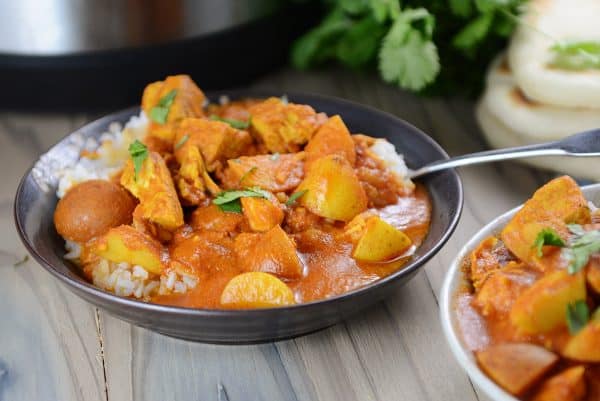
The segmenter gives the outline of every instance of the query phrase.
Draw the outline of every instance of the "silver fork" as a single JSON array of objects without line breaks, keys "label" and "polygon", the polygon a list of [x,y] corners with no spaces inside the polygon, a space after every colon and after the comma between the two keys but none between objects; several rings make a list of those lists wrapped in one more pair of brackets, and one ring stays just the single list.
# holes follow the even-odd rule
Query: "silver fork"
[{"label": "silver fork", "polygon": [[600,129],[595,129],[570,136],[561,140],[539,144],[473,153],[430,163],[415,170],[409,171],[409,178],[417,178],[435,172],[446,169],[469,165],[523,158],[547,156],[600,157]]}]

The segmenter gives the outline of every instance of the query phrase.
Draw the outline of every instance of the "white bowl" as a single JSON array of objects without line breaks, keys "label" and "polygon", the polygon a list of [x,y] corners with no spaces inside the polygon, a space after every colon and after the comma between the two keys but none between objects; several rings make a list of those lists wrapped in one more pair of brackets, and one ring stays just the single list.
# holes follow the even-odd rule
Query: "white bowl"
[{"label": "white bowl", "polygon": [[[440,295],[440,311],[443,330],[452,352],[459,363],[469,376],[475,385],[494,401],[519,401],[499,386],[482,371],[477,364],[474,355],[466,346],[462,338],[457,320],[455,302],[457,292],[466,281],[461,266],[464,260],[477,245],[488,236],[499,233],[520,207],[519,206],[499,216],[484,227],[466,243],[455,258],[446,274]],[[582,187],[585,197],[596,205],[600,205],[600,183]]]}]

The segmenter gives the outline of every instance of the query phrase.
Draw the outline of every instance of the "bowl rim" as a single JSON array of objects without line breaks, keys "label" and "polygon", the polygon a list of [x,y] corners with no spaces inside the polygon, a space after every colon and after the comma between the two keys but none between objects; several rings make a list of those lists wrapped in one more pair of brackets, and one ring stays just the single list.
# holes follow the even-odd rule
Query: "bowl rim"
[{"label": "bowl rim", "polygon": [[[522,204],[496,217],[474,234],[464,245],[452,261],[444,279],[440,292],[440,317],[443,331],[450,349],[461,367],[481,390],[494,401],[520,401],[518,399],[499,386],[480,369],[476,362],[472,351],[468,350],[461,338],[456,322],[455,305],[456,294],[458,287],[465,279],[461,269],[463,262],[468,255],[485,237],[498,232],[523,205]],[[600,191],[600,183],[581,186],[583,192],[596,190]]]},{"label": "bowl rim", "polygon": [[[90,129],[94,126],[114,121],[119,114],[133,114],[140,111],[140,106],[134,106],[106,114],[71,131],[43,152],[38,157],[25,172],[18,185],[13,205],[13,218],[19,237],[29,253],[41,266],[60,281],[77,290],[104,301],[149,312],[196,317],[255,317],[277,313],[285,313],[327,305],[333,305],[342,300],[347,301],[379,287],[384,287],[405,276],[409,276],[436,255],[454,232],[462,213],[464,201],[463,185],[459,174],[453,169],[445,171],[456,181],[458,194],[456,210],[448,226],[437,243],[419,258],[409,263],[406,267],[367,285],[333,297],[282,307],[254,309],[207,309],[165,305],[118,296],[103,290],[86,281],[79,281],[60,272],[45,258],[37,252],[34,245],[27,236],[18,212],[25,182],[31,175],[33,169],[42,156],[74,134],[85,128]],[[208,99],[217,99],[223,95],[235,99],[245,97],[276,97],[285,96],[294,99],[298,98],[313,101],[322,101],[363,109],[377,118],[390,119],[419,137],[426,142],[446,159],[449,157],[446,151],[432,138],[416,127],[399,117],[371,106],[333,96],[297,91],[279,91],[267,89],[249,89],[228,89],[204,92]]]}]

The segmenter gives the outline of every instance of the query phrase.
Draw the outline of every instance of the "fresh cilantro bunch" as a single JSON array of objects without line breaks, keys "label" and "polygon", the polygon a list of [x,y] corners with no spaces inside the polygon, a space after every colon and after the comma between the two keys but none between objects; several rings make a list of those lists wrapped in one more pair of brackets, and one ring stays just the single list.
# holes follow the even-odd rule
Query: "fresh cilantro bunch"
[{"label": "fresh cilantro bunch", "polygon": [[506,39],[513,31],[516,22],[510,16],[518,13],[524,0],[321,0],[328,13],[321,23],[296,41],[291,52],[292,64],[301,70],[315,67],[330,61],[337,61],[346,66],[353,68],[377,67],[384,81],[412,91],[457,92],[476,93],[480,87],[486,67],[491,59],[505,44]]}]

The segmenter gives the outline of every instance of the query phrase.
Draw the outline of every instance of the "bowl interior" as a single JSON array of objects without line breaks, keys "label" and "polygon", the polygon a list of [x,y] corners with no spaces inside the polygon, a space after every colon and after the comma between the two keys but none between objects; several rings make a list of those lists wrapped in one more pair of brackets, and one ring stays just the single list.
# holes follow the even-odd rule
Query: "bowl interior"
[{"label": "bowl interior", "polygon": [[[76,161],[79,150],[77,143],[89,137],[97,138],[108,129],[109,124],[115,121],[124,123],[140,111],[137,107],[106,116],[83,127],[66,137],[48,151],[25,175],[18,189],[15,201],[15,219],[18,231],[31,254],[51,273],[67,284],[87,293],[91,298],[98,297],[123,305],[166,313],[186,310],[189,315],[203,315],[203,310],[160,306],[114,296],[96,288],[83,279],[75,265],[64,260],[64,242],[54,229],[53,214],[57,199],[55,193],[57,180],[53,173],[60,167]],[[306,94],[287,94],[291,102],[308,104],[329,115],[340,114],[352,132],[359,132],[378,137],[384,137],[393,142],[399,152],[404,154],[408,166],[414,168],[429,162],[447,157],[446,153],[430,138],[412,126],[393,116],[361,105],[338,99]],[[462,187],[458,175],[453,171],[445,171],[419,180],[427,187],[432,203],[432,217],[430,233],[405,268],[371,285],[351,292],[357,293],[403,277],[411,277],[413,272],[441,248],[456,226],[462,207]],[[231,98],[280,96],[280,93],[241,90],[225,92]],[[248,311],[205,311],[204,315],[219,313],[225,315],[248,314]],[[350,294],[346,294],[314,303],[331,303]],[[279,312],[308,305],[304,304],[287,308],[277,308]],[[208,94],[212,100],[218,99],[220,94]],[[255,314],[266,313],[271,310],[254,311]]]},{"label": "bowl interior", "polygon": [[[501,215],[486,225],[466,243],[455,258],[446,274],[440,296],[441,300],[440,311],[444,333],[452,351],[459,363],[479,388],[483,390],[491,399],[498,401],[518,401],[517,399],[505,391],[483,373],[477,364],[474,355],[467,347],[460,332],[455,307],[456,294],[467,281],[461,269],[462,263],[470,253],[482,240],[491,235],[497,234],[510,220],[520,207],[520,206]],[[582,187],[585,197],[594,204],[600,205],[600,184],[595,184]]]}]

